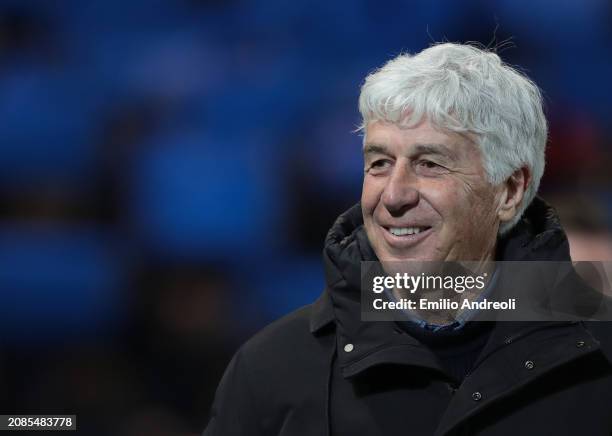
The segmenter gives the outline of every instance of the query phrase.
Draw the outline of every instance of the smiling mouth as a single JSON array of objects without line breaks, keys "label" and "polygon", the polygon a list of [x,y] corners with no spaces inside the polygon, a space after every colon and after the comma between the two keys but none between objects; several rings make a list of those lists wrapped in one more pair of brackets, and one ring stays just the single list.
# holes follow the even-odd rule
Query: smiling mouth
[{"label": "smiling mouth", "polygon": [[430,226],[393,227],[387,227],[383,226],[385,238],[389,245],[400,248],[406,248],[417,244],[420,242],[432,233],[432,227]]},{"label": "smiling mouth", "polygon": [[415,235],[432,228],[427,226],[422,227],[394,227],[386,228],[387,231],[395,236]]}]

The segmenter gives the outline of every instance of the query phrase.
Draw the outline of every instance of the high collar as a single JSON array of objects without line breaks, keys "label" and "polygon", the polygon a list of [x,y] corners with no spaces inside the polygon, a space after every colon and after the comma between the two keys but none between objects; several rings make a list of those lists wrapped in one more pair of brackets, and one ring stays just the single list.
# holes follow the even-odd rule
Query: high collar
[{"label": "high collar", "polygon": [[517,224],[508,234],[498,240],[496,256],[496,260],[505,261],[570,261],[569,243],[566,235],[561,226],[559,218],[554,208],[537,196],[527,209],[521,220]]}]

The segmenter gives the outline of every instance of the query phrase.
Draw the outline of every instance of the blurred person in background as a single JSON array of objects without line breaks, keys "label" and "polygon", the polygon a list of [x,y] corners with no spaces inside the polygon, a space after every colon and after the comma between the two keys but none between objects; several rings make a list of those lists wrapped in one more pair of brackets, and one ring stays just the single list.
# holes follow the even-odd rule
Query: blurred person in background
[{"label": "blurred person in background", "polygon": [[[547,128],[539,89],[525,76],[501,61],[497,54],[473,46],[447,43],[432,46],[415,55],[400,55],[366,78],[358,103],[363,121],[365,167],[361,202],[342,214],[327,234],[324,251],[327,287],[318,300],[270,325],[238,350],[219,384],[205,436],[246,435],[414,435],[585,434],[612,434],[612,367],[612,343],[606,322],[594,325],[572,322],[472,322],[437,325],[426,323],[361,322],[360,314],[361,262],[421,260],[459,261],[569,261],[569,243],[553,208],[536,195],[544,169]],[[334,165],[323,157],[322,165]]]},{"label": "blurred person in background", "polygon": [[607,213],[594,195],[586,193],[563,194],[550,197],[551,202],[557,210],[567,235],[570,249],[570,255],[573,262],[578,262],[576,270],[581,276],[595,288],[608,295],[612,295],[612,235],[608,223]]},{"label": "blurred person in background", "polygon": [[612,261],[612,232],[607,224],[608,220],[605,211],[597,202],[597,198],[592,195],[584,194],[565,195],[558,195],[549,199],[556,209],[564,226],[569,242],[572,261]]}]

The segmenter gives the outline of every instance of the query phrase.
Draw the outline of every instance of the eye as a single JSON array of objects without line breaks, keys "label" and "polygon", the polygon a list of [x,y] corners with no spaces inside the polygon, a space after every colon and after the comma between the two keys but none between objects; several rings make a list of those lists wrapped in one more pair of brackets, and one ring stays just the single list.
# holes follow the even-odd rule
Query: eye
[{"label": "eye", "polygon": [[389,161],[384,159],[374,161],[371,165],[371,168],[382,168],[387,166],[391,163]]},{"label": "eye", "polygon": [[373,175],[381,175],[385,173],[392,165],[392,161],[389,159],[377,159],[370,163],[366,169],[366,173]]},{"label": "eye", "polygon": [[436,175],[443,174],[448,170],[439,164],[430,160],[419,160],[416,164],[416,169],[417,173],[428,176],[430,175],[432,176]]},{"label": "eye", "polygon": [[440,166],[435,163],[430,161],[421,161],[420,164],[425,167],[430,169]]}]

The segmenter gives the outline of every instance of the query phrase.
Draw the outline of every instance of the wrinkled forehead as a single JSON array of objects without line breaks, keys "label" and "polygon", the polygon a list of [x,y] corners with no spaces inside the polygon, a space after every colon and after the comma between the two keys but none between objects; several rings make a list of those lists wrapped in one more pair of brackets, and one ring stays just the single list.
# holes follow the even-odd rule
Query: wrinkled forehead
[{"label": "wrinkled forehead", "polygon": [[480,149],[477,142],[477,135],[467,132],[458,132],[438,127],[425,120],[413,126],[406,126],[385,121],[376,120],[368,123],[365,129],[363,148],[364,154],[386,150],[386,154],[425,153],[443,154],[455,158],[480,156]]}]

